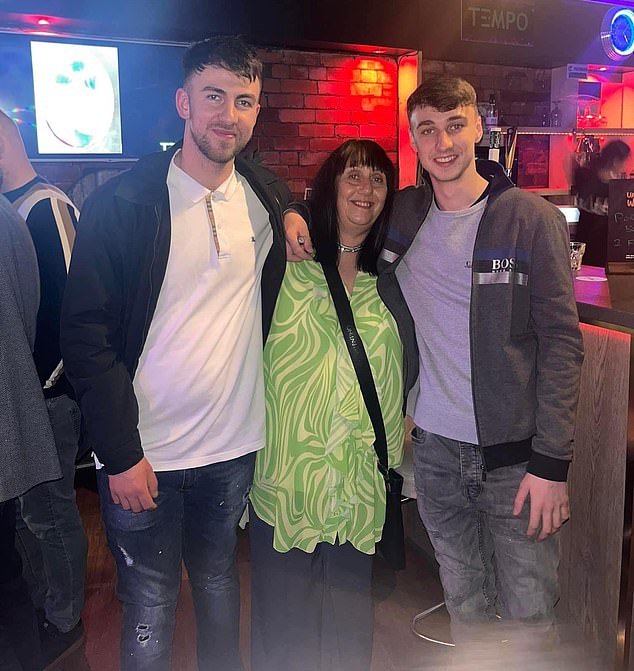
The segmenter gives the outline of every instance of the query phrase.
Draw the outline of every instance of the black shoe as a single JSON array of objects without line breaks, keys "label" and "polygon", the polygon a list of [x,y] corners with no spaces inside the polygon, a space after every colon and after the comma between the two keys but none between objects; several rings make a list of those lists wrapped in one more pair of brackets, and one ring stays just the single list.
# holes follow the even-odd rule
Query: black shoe
[{"label": "black shoe", "polygon": [[44,664],[44,671],[52,670],[57,663],[65,659],[78,649],[84,641],[84,628],[81,619],[76,626],[68,632],[64,633],[49,621],[45,620],[40,627],[40,634],[42,653],[42,657]]}]

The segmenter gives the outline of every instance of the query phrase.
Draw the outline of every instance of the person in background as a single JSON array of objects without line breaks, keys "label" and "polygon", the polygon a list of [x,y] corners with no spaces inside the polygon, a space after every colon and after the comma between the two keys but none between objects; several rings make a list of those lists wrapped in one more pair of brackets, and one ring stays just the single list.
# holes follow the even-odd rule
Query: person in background
[{"label": "person in background", "polygon": [[577,168],[574,175],[574,190],[580,215],[575,237],[577,241],[587,243],[583,258],[583,264],[593,266],[605,266],[607,261],[608,211],[609,181],[621,177],[625,172],[631,153],[630,147],[622,140],[615,140],[607,143],[596,158],[587,166]]},{"label": "person in background", "polygon": [[79,449],[80,413],[70,384],[64,375],[60,346],[60,312],[77,220],[78,212],[67,196],[36,173],[28,159],[17,127],[9,117],[0,111],[0,190],[26,222],[34,244],[38,263],[41,299],[37,319],[34,358],[52,425],[63,477],[55,481],[42,483],[20,497],[17,540],[25,566],[25,573],[38,614],[44,662],[49,664],[73,651],[82,644],[84,634],[81,613],[84,602],[87,542],[75,498],[74,478]]},{"label": "person in background", "polygon": [[[373,608],[371,594],[372,561],[385,519],[385,482],[378,468],[374,445],[375,435],[321,263],[336,268],[346,289],[357,329],[368,358],[380,402],[387,441],[389,466],[396,468],[402,461],[404,434],[404,399],[417,372],[414,326],[403,302],[390,296],[396,308],[392,314],[388,297],[377,292],[377,261],[385,236],[387,215],[394,190],[394,169],[384,150],[372,140],[349,140],[331,153],[315,176],[309,208],[316,260],[287,266],[264,353],[267,427],[267,446],[258,453],[251,499],[250,529],[252,577],[252,670],[257,671],[366,671],[370,668],[373,634]],[[408,358],[410,378],[404,380],[403,356]]]},{"label": "person in background", "polygon": [[98,462],[98,488],[109,545],[117,565],[118,595],[123,604],[120,658],[122,670],[165,671],[169,669],[183,559],[190,577],[197,624],[198,667],[237,671],[242,668],[239,647],[239,584],[235,559],[238,523],[246,506],[257,451],[265,445],[265,425],[262,351],[285,266],[282,214],[290,195],[285,184],[263,167],[237,156],[250,140],[259,111],[263,67],[252,48],[236,37],[215,37],[194,44],[184,53],[184,84],[176,93],[176,110],[185,123],[184,140],[169,151],[145,156],[129,171],[107,182],[84,203],[64,300],[62,320],[62,348],[66,370],[75,389]]},{"label": "person in background", "polygon": [[39,300],[38,269],[33,243],[23,221],[4,197],[0,195],[0,352],[0,387],[0,423],[2,430],[0,451],[0,670],[5,671],[39,671],[42,667],[37,621],[29,591],[22,574],[22,562],[15,545],[16,499],[41,483],[59,478],[61,474],[59,462],[49,419],[32,354],[36,336],[36,318]]},{"label": "person in background", "polygon": [[[396,194],[386,241],[379,262],[378,288],[382,296],[400,286],[415,323],[420,356],[420,388],[413,415],[416,425],[412,434],[418,509],[435,550],[455,643],[467,646],[489,635],[493,645],[512,636],[530,641],[529,648],[537,649],[550,639],[558,595],[559,529],[569,516],[567,485],[583,351],[570,270],[567,224],[559,211],[545,200],[514,187],[497,162],[475,160],[475,145],[483,136],[474,88],[462,78],[438,77],[426,79],[407,101],[411,143],[427,176],[419,187],[409,187]],[[307,230],[295,218],[286,229],[292,259],[310,258],[311,247]]]}]

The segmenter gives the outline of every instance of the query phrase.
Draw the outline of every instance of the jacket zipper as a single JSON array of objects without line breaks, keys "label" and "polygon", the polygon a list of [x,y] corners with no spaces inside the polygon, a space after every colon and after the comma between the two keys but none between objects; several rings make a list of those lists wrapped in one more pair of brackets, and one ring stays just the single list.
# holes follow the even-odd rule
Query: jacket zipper
[{"label": "jacket zipper", "polygon": [[153,242],[152,257],[149,270],[149,283],[148,300],[146,308],[146,312],[143,331],[143,338],[139,352],[134,367],[135,372],[148,335],[150,323],[150,308],[153,298],[153,271],[157,253],[157,245],[161,221],[160,216],[159,207],[155,203],[154,208],[157,224]]}]

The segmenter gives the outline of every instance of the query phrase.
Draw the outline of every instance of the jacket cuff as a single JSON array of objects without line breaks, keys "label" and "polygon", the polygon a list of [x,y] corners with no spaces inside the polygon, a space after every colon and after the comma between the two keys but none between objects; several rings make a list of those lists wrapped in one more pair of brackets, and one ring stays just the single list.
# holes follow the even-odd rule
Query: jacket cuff
[{"label": "jacket cuff", "polygon": [[559,482],[566,482],[570,463],[570,460],[559,459],[533,451],[529,460],[527,467],[527,472],[544,479]]},{"label": "jacket cuff", "polygon": [[99,459],[108,475],[116,475],[128,470],[141,461],[144,457],[144,453],[140,442],[140,438],[137,431],[135,438],[129,441],[119,450],[114,454],[110,454],[102,456],[96,451],[97,458]]}]

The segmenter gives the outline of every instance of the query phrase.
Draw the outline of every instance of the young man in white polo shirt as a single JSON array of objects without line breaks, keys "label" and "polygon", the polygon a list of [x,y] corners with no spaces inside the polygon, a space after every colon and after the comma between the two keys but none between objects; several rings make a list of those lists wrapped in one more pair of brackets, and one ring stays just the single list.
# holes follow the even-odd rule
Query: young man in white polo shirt
[{"label": "young man in white polo shirt", "polygon": [[236,529],[251,484],[255,454],[264,444],[262,350],[284,269],[285,253],[280,216],[289,192],[274,174],[236,156],[250,140],[258,113],[263,69],[253,49],[234,37],[220,37],[193,44],[184,56],[184,85],[176,93],[176,108],[186,125],[182,147],[144,158],[130,171],[104,185],[84,206],[68,281],[63,315],[62,342],[66,371],[75,388],[101,468],[98,475],[103,516],[118,571],[118,593],[124,605],[121,645],[121,669],[169,670],[181,561],[185,561],[192,587],[198,628],[198,667],[239,670],[239,587],[235,563]]}]

